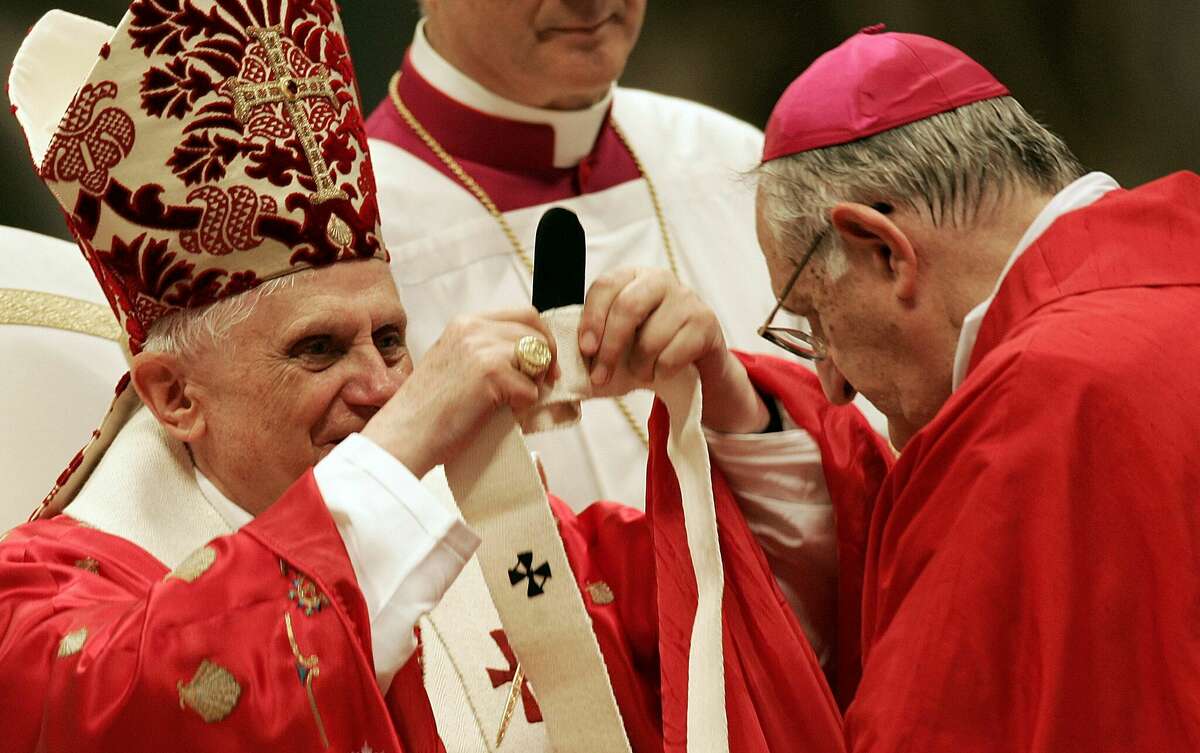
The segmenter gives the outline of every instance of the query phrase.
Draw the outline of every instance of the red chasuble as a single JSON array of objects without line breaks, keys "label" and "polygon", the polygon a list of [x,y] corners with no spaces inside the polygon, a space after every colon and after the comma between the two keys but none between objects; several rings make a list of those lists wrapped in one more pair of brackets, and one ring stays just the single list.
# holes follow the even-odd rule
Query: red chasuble
[{"label": "red chasuble", "polygon": [[180,750],[324,750],[326,739],[340,750],[431,752],[440,748],[419,676],[407,669],[396,678],[386,702],[375,681],[367,612],[341,539],[309,472],[273,506],[237,534],[216,539],[170,573],[147,552],[122,539],[88,528],[63,515],[13,529],[0,545],[0,697],[7,751],[161,751],[169,741]]},{"label": "red chasuble", "polygon": [[[723,616],[726,698],[731,752],[764,753],[771,751],[833,752],[844,750],[838,706],[814,654],[778,588],[761,550],[741,515],[735,498],[719,473],[714,473],[714,497],[725,577]],[[835,642],[834,684],[846,698],[852,695],[858,676],[858,620],[862,580],[862,540],[871,506],[890,465],[892,451],[853,406],[833,406],[825,400],[816,376],[802,366],[771,357],[740,355],[758,389],[778,395],[786,411],[819,445],[826,483],[837,510],[839,549],[839,627]],[[689,638],[697,598],[696,583],[688,560],[678,486],[670,467],[664,442],[658,441],[651,446],[647,516],[651,522],[658,587],[659,645],[661,656],[664,750],[673,753],[686,752],[687,679]],[[660,403],[651,418],[652,437],[664,437],[670,420]]]},{"label": "red chasuble", "polygon": [[1200,307],[1200,176],[1182,172],[1132,191],[1114,191],[1091,206],[1060,217],[1015,263],[983,321],[966,379],[932,421],[905,447],[874,508],[867,541],[863,630],[865,663],[862,683],[845,719],[849,744],[853,751],[1037,752],[1200,751],[1200,341],[1194,326]]}]

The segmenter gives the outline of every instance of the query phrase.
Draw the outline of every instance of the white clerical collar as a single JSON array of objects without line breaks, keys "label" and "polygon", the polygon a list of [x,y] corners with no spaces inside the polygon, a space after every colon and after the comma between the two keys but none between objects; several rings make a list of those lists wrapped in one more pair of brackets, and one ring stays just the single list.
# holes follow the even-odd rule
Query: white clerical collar
[{"label": "white clerical collar", "polygon": [[1068,212],[1088,206],[1110,191],[1120,187],[1113,177],[1101,172],[1091,172],[1066,186],[1051,199],[1030,225],[1010,256],[998,279],[991,295],[970,311],[964,319],[955,355],[953,374],[952,389],[957,389],[965,378],[971,355],[983,320],[1003,281],[1018,259],[1057,219]]},{"label": "white clerical collar", "polygon": [[425,32],[425,18],[417,26],[409,53],[410,63],[421,77],[444,94],[465,105],[490,115],[517,121],[547,125],[553,129],[555,137],[553,165],[557,168],[573,167],[591,153],[609,110],[613,95],[613,88],[598,102],[584,109],[564,111],[531,107],[513,102],[490,91],[460,71],[442,57],[428,42]]},{"label": "white clerical collar", "polygon": [[253,516],[230,500],[197,468],[195,468],[195,477],[201,493],[206,500],[211,506],[232,529],[236,531],[253,520]]}]

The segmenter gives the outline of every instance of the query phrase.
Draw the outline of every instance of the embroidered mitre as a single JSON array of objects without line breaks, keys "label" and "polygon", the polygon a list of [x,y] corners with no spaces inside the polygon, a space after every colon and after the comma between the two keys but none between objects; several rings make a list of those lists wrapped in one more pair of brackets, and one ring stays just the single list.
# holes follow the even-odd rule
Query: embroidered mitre
[{"label": "embroidered mitre", "polygon": [[[32,28],[13,62],[9,94],[37,170],[64,210],[68,225],[116,315],[131,352],[139,352],[153,323],[172,311],[204,306],[249,290],[267,280],[340,261],[388,257],[380,239],[376,191],[357,86],[342,26],[333,0],[135,0],[116,28],[60,11],[51,11]],[[140,403],[126,376],[118,384],[113,405],[89,445],[74,457],[33,517],[52,516],[69,504]]]},{"label": "embroidered mitre", "polygon": [[202,306],[248,290],[268,279],[342,260],[388,256],[380,240],[378,211],[361,106],[344,33],[333,0],[136,0],[98,55],[90,72],[71,101],[43,153],[30,138],[39,173],[63,207],[71,231],[103,287],[136,353],[153,322],[173,310]]}]

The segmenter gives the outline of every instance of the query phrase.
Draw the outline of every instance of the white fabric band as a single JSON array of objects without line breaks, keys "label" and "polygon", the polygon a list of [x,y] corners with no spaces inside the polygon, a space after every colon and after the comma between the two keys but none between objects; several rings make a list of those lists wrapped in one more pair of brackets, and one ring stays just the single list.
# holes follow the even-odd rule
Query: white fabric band
[{"label": "white fabric band", "polygon": [[[629,753],[630,748],[605,665],[538,474],[513,415],[503,410],[487,424],[471,447],[446,467],[447,478],[465,520],[480,533],[482,541],[477,557],[511,645],[537,691],[551,745],[559,753]],[[719,753],[728,750],[724,687],[721,610],[723,573],[718,542],[708,454],[700,424],[701,396],[698,376],[692,368],[652,386],[672,416],[668,452],[678,478],[683,502],[687,537],[699,595],[689,655],[688,751]],[[543,317],[556,338],[561,378],[520,421],[530,432],[571,424],[579,419],[578,402],[592,395],[587,369],[576,345],[581,306],[548,311]]]}]

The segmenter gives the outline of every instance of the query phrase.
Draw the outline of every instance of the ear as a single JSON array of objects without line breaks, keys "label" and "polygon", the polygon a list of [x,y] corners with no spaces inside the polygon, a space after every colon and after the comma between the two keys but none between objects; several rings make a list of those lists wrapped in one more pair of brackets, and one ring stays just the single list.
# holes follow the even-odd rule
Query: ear
[{"label": "ear", "polygon": [[870,206],[849,202],[840,202],[831,211],[831,222],[846,248],[852,255],[870,259],[875,270],[890,282],[898,299],[909,301],[914,298],[917,284],[917,256],[912,244],[906,235],[889,216]]},{"label": "ear", "polygon": [[131,365],[131,378],[134,389],[158,421],[173,438],[184,443],[193,442],[203,436],[206,427],[204,414],[197,402],[193,397],[194,387],[189,381],[187,371],[181,359],[175,354],[142,352],[133,357]]}]

